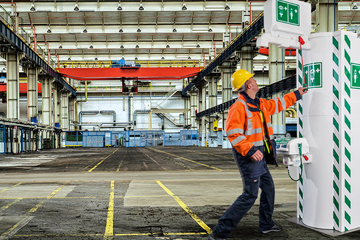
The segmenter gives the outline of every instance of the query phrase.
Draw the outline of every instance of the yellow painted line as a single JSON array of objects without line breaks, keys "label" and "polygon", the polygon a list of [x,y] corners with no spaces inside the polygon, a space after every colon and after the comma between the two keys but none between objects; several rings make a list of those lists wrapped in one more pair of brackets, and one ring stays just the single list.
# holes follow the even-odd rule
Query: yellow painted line
[{"label": "yellow painted line", "polygon": [[[102,236],[102,234],[42,234],[17,234],[13,236],[16,237],[23,237],[21,238],[30,237],[42,237],[46,238],[53,237],[87,237],[98,236]],[[204,232],[198,232],[178,233],[173,233],[156,232],[152,233],[130,233],[118,234],[114,234],[114,236],[148,236],[159,235],[174,236],[178,236],[185,235],[183,236],[190,235],[204,235],[208,233]]]},{"label": "yellow painted line", "polygon": [[24,182],[20,182],[20,183],[15,184],[7,188],[0,190],[0,193],[5,192],[5,191],[11,189],[9,188],[13,188],[23,183]]},{"label": "yellow painted line", "polygon": [[39,202],[36,206],[29,210],[28,213],[26,213],[24,218],[17,223],[12,227],[6,231],[1,234],[0,236],[5,236],[11,234],[13,231],[14,230],[29,218],[31,213],[35,212],[35,211],[45,203],[45,201],[51,198],[63,188],[66,184],[63,184],[54,191],[49,195],[48,195],[44,201]]},{"label": "yellow painted line", "polygon": [[16,203],[22,199],[20,198],[18,199],[16,199],[12,202],[0,208],[0,212],[1,212],[8,208],[12,205]]},{"label": "yellow painted line", "polygon": [[120,170],[120,168],[124,160],[122,160],[119,165],[116,171],[117,172],[121,171]]},{"label": "yellow painted line", "polygon": [[184,158],[170,153],[159,150],[158,150],[154,148],[149,147],[150,149],[160,152],[168,154],[172,156],[174,156],[190,162],[194,163],[210,168],[220,171],[222,171],[221,169],[214,167],[201,163],[199,163],[199,162]]},{"label": "yellow painted line", "polygon": [[187,151],[192,152],[200,154],[209,155],[215,156],[223,158],[233,159],[233,157],[229,157],[213,154],[209,153],[205,153],[189,150],[184,150]]},{"label": "yellow painted line", "polygon": [[35,207],[30,210],[29,213],[33,213],[34,212],[45,203],[45,201],[51,198],[56,194],[64,187],[65,187],[66,184],[63,184],[54,191],[42,201],[38,203]]},{"label": "yellow painted line", "polygon": [[211,233],[212,232],[211,228],[206,225],[200,218],[187,207],[183,201],[173,193],[159,181],[156,181],[169,195],[173,197],[176,202],[194,219],[207,233]]},{"label": "yellow painted line", "polygon": [[119,148],[117,149],[110,154],[102,160],[92,168],[87,172],[91,172],[95,169],[109,157],[117,151],[119,150]]},{"label": "yellow painted line", "polygon": [[104,237],[104,239],[113,239],[114,234],[113,233],[113,227],[114,209],[114,181],[111,181],[110,190],[109,204],[107,216],[107,220],[105,232]]}]

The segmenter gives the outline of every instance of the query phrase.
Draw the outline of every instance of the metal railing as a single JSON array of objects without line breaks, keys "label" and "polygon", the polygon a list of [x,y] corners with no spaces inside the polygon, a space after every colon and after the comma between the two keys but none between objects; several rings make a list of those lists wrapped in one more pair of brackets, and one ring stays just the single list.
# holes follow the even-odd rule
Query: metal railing
[{"label": "metal railing", "polygon": [[0,6],[0,20],[5,24],[24,42],[31,48],[45,61],[52,67],[55,68],[56,64],[55,60],[53,60],[49,55],[45,55],[47,54],[46,50],[45,50],[38,44],[35,45],[35,39],[22,27],[18,27],[18,29],[14,29],[16,28],[15,20],[7,10],[1,5]]}]

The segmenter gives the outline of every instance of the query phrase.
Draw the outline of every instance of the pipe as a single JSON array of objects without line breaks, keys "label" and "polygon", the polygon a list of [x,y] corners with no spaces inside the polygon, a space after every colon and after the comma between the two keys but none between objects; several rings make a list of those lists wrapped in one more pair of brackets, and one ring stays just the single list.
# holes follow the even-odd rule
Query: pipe
[{"label": "pipe", "polygon": [[133,118],[134,126],[136,125],[136,119],[137,113],[148,113],[151,111],[149,110],[135,110],[133,114]]},{"label": "pipe", "polygon": [[[87,97],[88,97],[87,93],[88,93],[87,81],[85,81],[85,100],[78,100],[74,101],[75,106],[75,110],[74,114],[76,119],[75,120],[77,123],[78,121],[77,114],[78,106],[78,102],[87,102]],[[76,126],[75,131],[77,131],[78,130]]]},{"label": "pipe", "polygon": [[113,114],[113,122],[116,122],[116,112],[113,110],[100,110],[100,114]]},{"label": "pipe", "polygon": [[80,125],[82,122],[81,117],[82,119],[82,114],[97,114],[100,112],[98,111],[80,111],[79,114],[79,118],[78,116],[79,122]]}]

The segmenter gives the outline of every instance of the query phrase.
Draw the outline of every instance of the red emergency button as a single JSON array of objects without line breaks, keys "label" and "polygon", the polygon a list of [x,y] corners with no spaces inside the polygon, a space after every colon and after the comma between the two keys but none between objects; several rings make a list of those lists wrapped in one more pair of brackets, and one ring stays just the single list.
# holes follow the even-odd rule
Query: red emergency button
[{"label": "red emergency button", "polygon": [[308,161],[309,160],[308,156],[304,155],[303,154],[305,161]]}]

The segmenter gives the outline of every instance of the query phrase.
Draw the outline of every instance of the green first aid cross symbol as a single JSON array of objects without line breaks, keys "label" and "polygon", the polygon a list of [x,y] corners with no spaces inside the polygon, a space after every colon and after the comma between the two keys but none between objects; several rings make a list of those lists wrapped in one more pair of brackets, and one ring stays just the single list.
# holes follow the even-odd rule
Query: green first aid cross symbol
[{"label": "green first aid cross symbol", "polygon": [[351,83],[350,87],[354,89],[360,89],[360,64],[358,64],[352,63],[351,66]]},{"label": "green first aid cross symbol", "polygon": [[305,81],[309,89],[310,88],[322,88],[322,63],[320,62],[316,62],[318,63],[314,63],[306,64],[304,67]]},{"label": "green first aid cross symbol", "polygon": [[276,9],[277,21],[280,22],[292,25],[299,26],[300,26],[300,8],[298,4],[295,4],[288,2],[280,0],[277,0],[276,3]]}]

